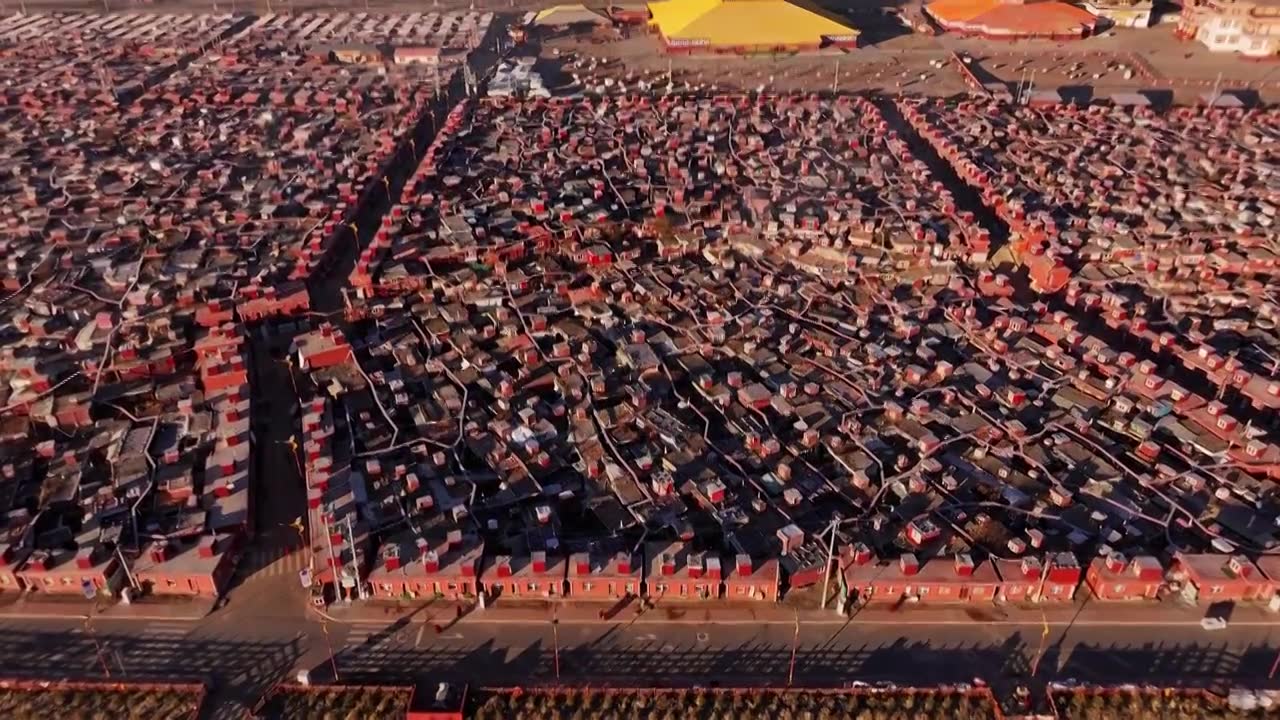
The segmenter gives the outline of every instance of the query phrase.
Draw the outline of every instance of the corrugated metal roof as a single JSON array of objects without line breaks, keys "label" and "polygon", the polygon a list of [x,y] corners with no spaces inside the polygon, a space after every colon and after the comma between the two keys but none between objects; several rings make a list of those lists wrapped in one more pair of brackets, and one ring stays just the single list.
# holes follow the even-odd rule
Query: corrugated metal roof
[{"label": "corrugated metal roof", "polygon": [[824,15],[818,9],[785,0],[664,0],[648,4],[654,22],[667,40],[703,41],[711,46],[772,46],[817,44],[828,36],[856,36],[859,32],[852,27]]}]

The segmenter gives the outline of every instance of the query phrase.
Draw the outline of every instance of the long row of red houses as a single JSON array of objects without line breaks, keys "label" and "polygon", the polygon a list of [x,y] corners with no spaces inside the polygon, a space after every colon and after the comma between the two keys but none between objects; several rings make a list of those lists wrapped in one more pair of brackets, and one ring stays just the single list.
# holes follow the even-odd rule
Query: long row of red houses
[{"label": "long row of red houses", "polygon": [[[644,566],[630,552],[604,557],[579,552],[566,558],[537,551],[529,556],[485,555],[482,541],[458,539],[433,548],[421,541],[413,548],[386,547],[368,578],[374,596],[387,599],[439,596],[455,600],[484,593],[490,598],[504,597],[609,601],[641,596],[656,600],[740,600],[777,601],[783,589],[779,561],[694,552],[684,543],[647,543]],[[1280,591],[1280,557],[1266,556],[1255,562],[1238,555],[1181,555],[1168,567],[1152,555],[1128,558],[1116,553],[1082,567],[1072,554],[976,561],[967,553],[921,563],[910,553],[890,562],[878,559],[860,543],[840,551],[838,581],[847,596],[861,602],[982,603],[1071,602],[1082,586],[1098,601],[1155,600],[1166,590],[1176,590],[1195,602],[1269,600]]]},{"label": "long row of red houses", "polygon": [[490,598],[508,597],[538,599],[572,598],[593,601],[616,601],[631,597],[641,597],[694,600],[727,598],[777,601],[780,591],[780,566],[776,558],[757,563],[748,555],[736,555],[730,562],[716,553],[696,552],[684,543],[650,543],[645,548],[648,564],[643,567],[636,553],[622,552],[608,557],[576,552],[567,558],[538,551],[526,556],[486,555],[481,541],[456,539],[435,548],[420,543],[410,560],[410,548],[384,547],[378,566],[367,577],[374,596],[389,599],[409,598],[438,595],[455,600],[474,596],[481,590]]},{"label": "long row of red houses", "polygon": [[842,579],[850,595],[861,601],[940,603],[1038,603],[1071,602],[1083,587],[1096,601],[1156,600],[1165,591],[1176,591],[1194,602],[1269,600],[1280,591],[1280,557],[1264,556],[1255,563],[1242,555],[1179,554],[1168,567],[1154,556],[1142,555],[1128,558],[1118,552],[1094,559],[1084,568],[1073,554],[1064,552],[1043,557],[999,558],[976,562],[968,553],[921,563],[911,553],[899,557],[896,562],[877,561],[866,546],[854,545],[841,554]]},{"label": "long row of red houses", "polygon": [[1184,554],[1176,556],[1168,568],[1155,556],[1141,555],[1130,558],[1118,553],[1096,558],[1084,568],[1071,552],[1052,553],[1045,557],[997,558],[979,562],[966,553],[921,563],[911,554],[902,555],[896,562],[877,561],[869,549],[856,544],[842,553],[842,578],[850,595],[862,601],[938,603],[1040,603],[1071,602],[1082,587],[1098,601],[1137,601],[1158,599],[1164,591],[1179,591],[1186,599],[1205,604],[1222,601],[1268,601],[1280,591],[1280,556],[1263,556],[1256,563],[1241,555]]}]

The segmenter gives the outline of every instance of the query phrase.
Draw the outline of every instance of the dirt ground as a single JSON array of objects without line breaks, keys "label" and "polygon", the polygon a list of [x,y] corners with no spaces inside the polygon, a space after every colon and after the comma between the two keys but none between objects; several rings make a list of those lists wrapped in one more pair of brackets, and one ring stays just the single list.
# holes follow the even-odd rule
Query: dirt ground
[{"label": "dirt ground", "polygon": [[[608,79],[637,91],[640,80],[664,88],[670,76],[675,90],[857,91],[862,90],[948,95],[966,92],[967,86],[951,59],[952,52],[972,58],[970,67],[982,82],[1033,82],[1036,89],[1071,88],[1075,97],[1101,97],[1113,93],[1152,89],[1172,90],[1177,101],[1190,103],[1215,90],[1247,90],[1246,98],[1280,103],[1280,62],[1252,62],[1233,55],[1209,53],[1202,45],[1174,38],[1172,17],[1147,30],[1114,29],[1094,38],[1071,42],[1037,41],[1001,42],[945,35],[934,37],[912,33],[888,8],[918,18],[919,3],[896,6],[894,0],[873,0],[855,5],[849,0],[829,4],[862,30],[865,46],[852,51],[757,57],[709,56],[671,57],[662,54],[656,38],[642,34],[617,42],[595,43],[586,38],[549,40],[542,43],[543,66],[555,67],[565,58],[584,59],[586,67],[564,67],[566,78],[575,74],[594,90]],[[363,0],[342,3],[329,0],[156,0],[147,3],[119,0],[0,0],[0,12],[70,9],[181,12],[206,11],[243,13],[288,12],[340,9],[350,12],[422,12],[476,8],[522,14],[552,4],[552,0]]]},{"label": "dirt ground", "polygon": [[[951,57],[953,53],[971,59],[969,66],[981,82],[1030,83],[1036,90],[1066,88],[1070,97],[1085,98],[1142,90],[1168,90],[1179,103],[1193,103],[1213,90],[1242,92],[1245,98],[1280,103],[1280,63],[1260,63],[1208,52],[1203,46],[1174,38],[1171,23],[1144,30],[1118,29],[1099,37],[1073,42],[1035,41],[1000,42],[949,36],[932,37],[883,26],[874,35],[875,43],[849,51],[747,57],[727,56],[669,56],[662,54],[656,38],[641,34],[616,42],[597,43],[584,38],[557,38],[542,43],[542,58],[564,63],[566,73],[577,73],[586,86],[597,86],[606,78],[625,80],[632,91],[639,89],[639,80],[665,88],[669,73],[677,90],[703,90],[848,91],[871,90],[945,96],[965,92],[968,88]],[[588,67],[573,67],[573,60],[582,60]]]},{"label": "dirt ground", "polygon": [[1244,91],[1245,98],[1280,103],[1280,62],[1262,63],[1210,52],[1198,43],[1179,40],[1173,34],[1177,15],[1167,15],[1154,27],[1142,30],[1115,28],[1095,37],[1073,42],[1039,41],[1002,42],[948,35],[930,36],[911,32],[898,14],[917,20],[921,17],[918,1],[874,0],[856,3],[844,0],[824,4],[842,12],[862,33],[863,47],[847,52],[752,57],[710,56],[670,57],[662,54],[655,37],[641,36],[606,44],[561,39],[544,44],[544,58],[556,52],[607,61],[592,73],[617,80],[628,75],[665,86],[669,71],[677,86],[753,90],[764,86],[780,91],[870,90],[946,96],[969,90],[951,58],[953,53],[971,59],[969,66],[982,82],[1032,82],[1035,89],[1069,88],[1068,95],[1083,98],[1154,89],[1171,91],[1176,102],[1191,103],[1216,89]]},{"label": "dirt ground", "polygon": [[[951,57],[952,52],[972,59],[969,65],[981,82],[1029,83],[1037,90],[1066,88],[1066,94],[1077,98],[1104,97],[1114,93],[1153,90],[1171,91],[1178,102],[1191,103],[1216,88],[1221,91],[1242,91],[1247,100],[1255,94],[1266,102],[1280,102],[1280,64],[1262,64],[1206,53],[1202,48],[1174,40],[1117,45],[1110,37],[1077,43],[1029,42],[994,45],[964,39],[932,38],[915,35],[889,39],[880,45],[844,52],[746,57],[726,56],[668,56],[661,54],[656,38],[643,36],[603,44],[563,38],[543,43],[541,56],[552,65],[559,64],[567,76],[577,75],[584,89],[600,89],[607,78],[634,91],[643,90],[640,80],[662,90],[672,78],[674,90],[872,91],[948,96],[969,90]],[[1166,32],[1155,29],[1131,34],[1143,36]],[[619,91],[616,83],[607,90]]]},{"label": "dirt ground", "polygon": [[[1017,82],[1034,72],[1035,87],[1089,86],[1095,95],[1154,88],[1173,90],[1180,101],[1190,102],[1214,89],[1253,90],[1268,102],[1280,102],[1280,63],[1248,61],[1232,54],[1209,53],[1203,45],[1174,38],[1172,24],[1163,24],[1146,30],[1116,29],[1098,37],[1075,42],[1028,41],[999,43],[960,38],[938,38],[940,45],[975,56],[981,69],[1006,82]],[[1130,80],[1123,77],[1125,68],[1133,70]]]},{"label": "dirt ground", "polygon": [[602,44],[562,39],[546,42],[542,49],[542,58],[560,62],[566,75],[577,75],[585,89],[603,85],[606,80],[621,81],[632,91],[643,89],[638,82],[643,81],[661,90],[671,77],[674,90],[732,91],[743,90],[769,90],[777,92],[878,90],[888,92],[915,92],[947,95],[964,92],[965,86],[959,74],[946,65],[946,52],[926,49],[891,53],[874,47],[842,52],[744,57],[695,55],[686,57],[661,55],[655,37],[643,36]]}]

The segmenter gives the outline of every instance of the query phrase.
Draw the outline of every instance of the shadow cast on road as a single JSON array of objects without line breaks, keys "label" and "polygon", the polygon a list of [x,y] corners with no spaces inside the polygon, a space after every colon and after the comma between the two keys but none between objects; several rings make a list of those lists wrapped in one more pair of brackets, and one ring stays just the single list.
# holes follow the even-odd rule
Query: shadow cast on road
[{"label": "shadow cast on road", "polygon": [[[586,684],[601,686],[784,686],[791,666],[790,645],[754,640],[727,646],[710,647],[693,633],[681,640],[624,642],[609,632],[588,642],[556,648],[545,638],[521,648],[507,647],[495,639],[467,647],[421,635],[422,625],[407,623],[373,637],[363,645],[341,649],[335,658],[343,683],[418,684],[429,681],[454,681],[493,685]],[[923,685],[969,682],[982,676],[1000,692],[1022,683],[1034,685],[1067,678],[1107,684],[1132,683],[1208,687],[1238,685],[1261,688],[1277,686],[1271,672],[1280,651],[1274,644],[1170,643],[1053,645],[1045,649],[1033,678],[1030,670],[1039,639],[1015,634],[997,643],[948,643],[904,637],[885,642],[801,647],[795,654],[794,684],[798,686],[841,686],[855,681]],[[95,639],[82,632],[8,631],[0,648],[0,675],[16,678],[65,679],[102,679],[104,660],[115,679],[139,681],[203,681],[211,683],[210,716],[228,717],[251,704],[295,667],[309,645],[305,635],[286,640],[248,641],[180,637],[156,638],[98,632]],[[315,681],[333,680],[327,656],[312,670]]]},{"label": "shadow cast on road", "polygon": [[1221,684],[1260,688],[1277,687],[1272,671],[1280,649],[1270,644],[1251,644],[1241,647],[1224,642],[1187,644],[1151,642],[1136,645],[1105,644],[1083,644],[1075,646],[1064,656],[1057,647],[1048,649],[1040,665],[1041,676],[1053,675],[1057,678],[1073,678],[1088,682],[1108,682],[1147,683],[1165,686],[1188,686],[1203,687]]},{"label": "shadow cast on road", "polygon": [[[679,686],[714,683],[784,684],[791,661],[791,647],[753,641],[729,647],[707,647],[691,636],[689,643],[678,645],[656,641],[619,647],[609,643],[610,634],[583,645],[559,648],[560,680],[596,684]],[[1027,667],[1022,640],[1015,637],[1003,644],[939,646],[926,641],[901,640],[878,646],[802,648],[795,656],[795,684],[828,685],[868,679],[892,679],[899,682],[971,682],[978,667],[1015,673]],[[556,650],[540,640],[514,653],[491,640],[472,648],[429,647],[413,648],[404,643],[369,643],[339,651],[337,658],[343,682],[356,678],[377,678],[383,681],[416,682],[426,678],[495,684],[555,682]],[[325,673],[325,666],[317,666],[315,673]]]},{"label": "shadow cast on road", "polygon": [[[856,681],[924,685],[971,682],[979,676],[1000,690],[1070,678],[1106,684],[1150,682],[1165,685],[1210,686],[1227,682],[1255,687],[1275,686],[1268,673],[1280,649],[1269,645],[1238,646],[1189,644],[1087,645],[1046,647],[1033,678],[1030,673],[1039,638],[1014,635],[997,644],[943,643],[903,637],[888,643],[840,646],[801,647],[795,656],[794,684],[800,686],[840,686]],[[735,646],[708,647],[691,636],[686,642],[635,642],[622,646],[613,644],[608,633],[594,641],[559,649],[559,682],[614,686],[785,685],[791,663],[791,647],[752,640]],[[454,647],[428,643],[418,649],[405,643],[368,644],[340,651],[337,658],[343,681],[420,682],[427,679],[502,685],[557,683],[555,648],[541,639],[518,651],[489,640],[476,647]]]},{"label": "shadow cast on road", "polygon": [[181,681],[204,682],[210,686],[210,694],[206,707],[206,715],[224,717],[241,716],[233,709],[251,706],[267,689],[284,678],[304,652],[305,637],[274,641],[250,641],[183,638],[153,638],[98,632],[92,637],[82,633],[18,631],[7,630],[0,646],[0,674],[10,678],[104,680],[103,663],[111,673],[110,679],[121,681]]}]

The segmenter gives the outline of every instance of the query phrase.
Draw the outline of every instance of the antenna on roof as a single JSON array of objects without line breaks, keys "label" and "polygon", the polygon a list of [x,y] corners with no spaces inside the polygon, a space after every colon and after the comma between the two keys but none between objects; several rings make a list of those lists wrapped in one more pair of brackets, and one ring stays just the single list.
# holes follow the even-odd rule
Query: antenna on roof
[{"label": "antenna on roof", "polygon": [[1220,87],[1223,77],[1223,72],[1218,72],[1214,85],[1210,100],[1210,108],[1216,107],[1220,94]]}]

